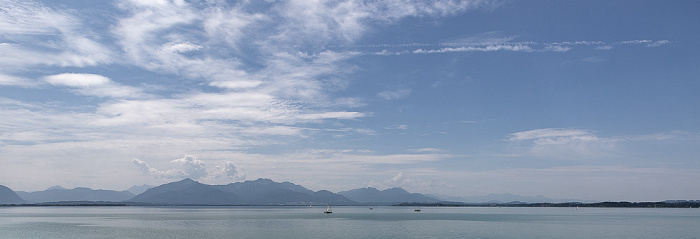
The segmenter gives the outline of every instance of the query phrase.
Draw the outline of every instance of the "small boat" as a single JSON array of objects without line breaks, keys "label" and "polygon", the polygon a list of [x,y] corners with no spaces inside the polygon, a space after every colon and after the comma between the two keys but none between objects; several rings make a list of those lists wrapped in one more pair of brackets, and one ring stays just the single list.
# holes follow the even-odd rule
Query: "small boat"
[{"label": "small boat", "polygon": [[416,212],[420,212],[421,211],[420,207],[416,209],[413,210]]},{"label": "small boat", "polygon": [[326,210],[325,209],[324,213],[332,213],[331,208],[330,210],[330,206],[328,203]]}]

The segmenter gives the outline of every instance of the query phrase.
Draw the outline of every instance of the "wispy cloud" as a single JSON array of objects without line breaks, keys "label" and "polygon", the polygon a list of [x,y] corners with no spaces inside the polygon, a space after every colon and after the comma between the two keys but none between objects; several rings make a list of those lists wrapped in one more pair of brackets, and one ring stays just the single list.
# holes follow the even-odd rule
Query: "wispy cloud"
[{"label": "wispy cloud", "polygon": [[626,41],[622,41],[615,44],[624,45],[644,45],[648,47],[655,47],[667,44],[671,43],[670,42],[669,40],[630,40]]},{"label": "wispy cloud", "polygon": [[34,80],[23,77],[21,77],[10,75],[0,73],[0,85],[11,86],[32,87],[39,85],[38,82],[34,81]]},{"label": "wispy cloud", "polygon": [[[407,54],[433,54],[456,53],[479,52],[486,52],[507,51],[529,53],[554,52],[567,52],[571,50],[583,47],[592,47],[598,50],[611,50],[615,46],[627,46],[642,45],[649,47],[656,47],[672,43],[668,40],[634,40],[614,42],[592,41],[552,42],[515,41],[516,37],[496,37],[500,33],[488,32],[490,33],[464,38],[468,40],[450,41],[439,43],[409,43],[387,44],[355,45],[344,45],[338,48],[348,48],[366,54],[390,56],[395,56]],[[368,51],[363,51],[358,49],[371,49]]]},{"label": "wispy cloud", "polygon": [[587,130],[575,129],[545,128],[547,129],[538,129],[513,133],[508,136],[508,141],[515,143],[520,143],[524,142],[529,144],[528,154],[539,157],[545,157],[563,159],[579,159],[606,155],[612,148],[614,141],[597,137],[593,132]]},{"label": "wispy cloud", "polygon": [[0,57],[0,64],[22,70],[35,65],[54,65],[66,67],[71,66],[82,67],[112,62],[112,51],[97,41],[90,32],[86,32],[80,19],[74,16],[69,12],[58,11],[30,1],[9,1],[3,1],[0,7],[0,35],[10,42],[0,42],[0,47],[3,53]]},{"label": "wispy cloud", "polygon": [[385,129],[394,130],[404,130],[408,129],[408,125],[392,125],[384,127]]},{"label": "wispy cloud", "polygon": [[592,132],[584,130],[574,129],[567,129],[548,128],[544,129],[538,129],[514,133],[510,135],[509,140],[514,141],[533,140],[539,144],[559,144],[571,142],[596,141],[598,138]]},{"label": "wispy cloud", "polygon": [[412,90],[410,89],[398,89],[400,90],[396,90],[382,91],[376,95],[380,97],[387,100],[394,100],[401,99],[407,97],[411,94]]},{"label": "wispy cloud", "polygon": [[411,149],[410,151],[414,152],[423,153],[439,153],[444,151],[442,149],[434,148],[420,148],[418,149]]},{"label": "wispy cloud", "polygon": [[531,156],[564,159],[604,158],[609,157],[613,157],[617,154],[616,145],[623,142],[638,141],[654,141],[689,138],[697,138],[696,136],[687,132],[675,131],[645,135],[634,135],[622,136],[600,137],[593,131],[581,129],[551,128],[545,128],[518,132],[508,135],[507,141],[523,146],[527,151],[522,153]]}]

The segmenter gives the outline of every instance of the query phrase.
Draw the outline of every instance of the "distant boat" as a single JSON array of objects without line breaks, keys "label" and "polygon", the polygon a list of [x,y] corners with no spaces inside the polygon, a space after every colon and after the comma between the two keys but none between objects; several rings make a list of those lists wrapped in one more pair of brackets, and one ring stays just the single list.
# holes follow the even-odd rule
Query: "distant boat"
[{"label": "distant boat", "polygon": [[369,207],[369,210],[373,210],[373,207]]},{"label": "distant boat", "polygon": [[420,207],[416,209],[413,210],[416,212],[420,212],[421,211]]},{"label": "distant boat", "polygon": [[324,213],[332,213],[331,208],[330,210],[330,206],[328,203],[326,210],[325,209]]}]

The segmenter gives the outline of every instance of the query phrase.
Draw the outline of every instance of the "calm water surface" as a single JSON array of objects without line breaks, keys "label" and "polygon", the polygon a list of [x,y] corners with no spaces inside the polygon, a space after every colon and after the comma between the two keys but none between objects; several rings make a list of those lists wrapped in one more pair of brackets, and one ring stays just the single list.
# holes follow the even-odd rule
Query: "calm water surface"
[{"label": "calm water surface", "polygon": [[422,212],[415,212],[410,207],[377,207],[373,210],[363,207],[335,207],[332,214],[324,214],[325,207],[318,206],[313,208],[303,207],[0,207],[0,238],[277,238],[501,238],[700,238],[700,209],[578,208],[483,208],[422,208]]}]

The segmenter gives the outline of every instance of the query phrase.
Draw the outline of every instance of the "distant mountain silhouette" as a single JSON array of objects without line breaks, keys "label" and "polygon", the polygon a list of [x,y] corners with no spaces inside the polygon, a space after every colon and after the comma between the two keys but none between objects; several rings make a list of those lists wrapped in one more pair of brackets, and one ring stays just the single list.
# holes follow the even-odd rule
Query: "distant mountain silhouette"
[{"label": "distant mountain silhouette", "polygon": [[0,186],[0,204],[21,204],[25,203],[25,200],[24,200],[15,192],[11,189],[5,186],[1,185]]},{"label": "distant mountain silhouette", "polygon": [[354,201],[366,204],[372,204],[376,205],[383,204],[412,203],[430,203],[442,201],[441,200],[419,193],[410,193],[403,189],[397,187],[380,191],[375,188],[367,187],[369,188],[361,188],[344,191],[338,193]]},{"label": "distant mountain silhouette", "polygon": [[139,186],[135,185],[126,190],[136,195],[140,194],[151,188],[153,188],[153,186],[144,184],[144,185]]},{"label": "distant mountain silhouette", "polygon": [[96,190],[83,187],[79,187],[72,189],[66,189],[59,186],[55,186],[43,191],[27,192],[18,191],[17,194],[27,202],[36,203],[50,202],[69,201],[107,201],[118,202],[127,200],[135,196],[133,193],[126,191],[102,190]]},{"label": "distant mountain silhouette", "polygon": [[227,193],[217,189],[209,185],[202,184],[188,178],[183,180],[169,183],[151,188],[127,201],[131,202],[162,204],[215,205],[225,205],[237,200],[237,195],[231,193]]},{"label": "distant mountain silhouette", "polygon": [[60,186],[56,185],[57,186],[53,186],[47,189],[47,190],[58,189],[67,189]]},{"label": "distant mountain silhouette", "polygon": [[322,190],[322,191],[315,192],[298,185],[287,182],[278,183],[268,179],[259,179],[252,181],[238,182],[225,185],[206,185],[190,179],[185,179],[180,181],[166,184],[149,189],[129,200],[129,202],[138,203],[192,205],[294,205],[327,204],[344,205],[356,203],[341,195]]}]

